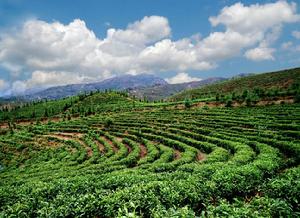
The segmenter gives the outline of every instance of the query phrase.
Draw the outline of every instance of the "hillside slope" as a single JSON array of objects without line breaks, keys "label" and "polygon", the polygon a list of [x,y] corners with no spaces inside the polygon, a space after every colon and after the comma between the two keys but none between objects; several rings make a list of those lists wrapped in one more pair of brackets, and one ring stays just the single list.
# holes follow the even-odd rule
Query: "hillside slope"
[{"label": "hillside slope", "polygon": [[67,97],[62,99],[56,100],[44,100],[37,102],[30,102],[24,103],[14,107],[10,108],[5,107],[0,109],[0,122],[16,120],[34,120],[43,118],[58,117],[65,117],[70,114],[77,116],[83,115],[88,115],[93,114],[97,112],[110,111],[113,109],[127,107],[128,103],[131,107],[132,105],[133,99],[128,98],[128,94],[125,92],[110,91],[108,92],[94,92],[87,94],[82,94],[75,96]]},{"label": "hillside slope", "polygon": [[[176,102],[149,102],[130,98],[127,92],[117,91],[98,91],[57,100],[33,102],[12,111],[0,111],[0,212],[0,217],[95,217],[118,217],[132,217],[175,217],[181,214],[185,217],[226,217],[299,217],[300,185],[300,104],[296,103],[249,107],[225,107],[216,105],[211,107],[205,103],[215,103],[214,97],[205,101],[201,99]],[[3,113],[7,117],[5,123],[1,123]]]},{"label": "hillside slope", "polygon": [[174,84],[166,84],[147,87],[142,87],[134,89],[129,90],[129,93],[134,96],[140,99],[146,99],[150,101],[152,101],[164,99],[175,94],[185,90],[190,89],[197,88],[205,85],[210,84],[217,82],[224,81],[225,79],[226,78],[218,77],[213,77],[211,78],[206,79],[199,81],[195,81],[186,83]]},{"label": "hillside slope", "polygon": [[152,110],[128,111],[119,111],[120,104],[128,105],[126,99],[114,93],[90,95],[78,102],[85,106],[96,101],[104,107],[110,108],[111,112],[97,113],[88,117],[81,117],[61,120],[57,122],[35,122],[29,126],[12,125],[10,130],[0,135],[0,217],[299,217],[300,185],[300,143],[299,139],[300,121],[300,104],[275,105],[266,107],[212,108],[191,108],[182,110],[158,108]]},{"label": "hillside slope", "polygon": [[134,76],[130,75],[119,76],[99,82],[83,84],[73,84],[69,85],[52,87],[32,94],[23,96],[23,98],[27,100],[46,99],[59,99],[67,97],[76,95],[82,92],[88,92],[100,90],[100,91],[109,90],[125,90],[129,88],[134,88],[151,86],[156,85],[165,85],[168,83],[161,78],[153,75],[141,74],[143,75],[138,75]]},{"label": "hillside slope", "polygon": [[170,97],[171,100],[183,100],[186,98],[190,98],[194,99],[207,97],[214,96],[218,94],[222,95],[226,95],[232,93],[240,94],[246,90],[251,91],[255,89],[272,90],[286,90],[294,84],[300,84],[300,68],[293,68],[295,69],[290,69],[274,72],[265,73],[252,75],[244,77],[239,78],[235,78],[225,81],[195,89],[187,90]]}]

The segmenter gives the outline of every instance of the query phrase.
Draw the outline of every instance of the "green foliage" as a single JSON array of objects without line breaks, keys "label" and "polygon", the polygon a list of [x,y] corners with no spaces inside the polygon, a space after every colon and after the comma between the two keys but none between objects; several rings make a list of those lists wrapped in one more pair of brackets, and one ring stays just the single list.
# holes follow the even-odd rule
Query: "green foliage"
[{"label": "green foliage", "polygon": [[191,108],[192,104],[191,100],[188,98],[186,98],[184,102],[184,105],[186,109],[187,109]]},{"label": "green foliage", "polygon": [[109,117],[105,119],[104,122],[104,126],[107,128],[109,128],[113,123],[114,122],[113,119],[112,119]]},{"label": "green foliage", "polygon": [[[11,135],[8,129],[0,134],[0,216],[7,217],[299,217],[300,163],[299,133],[300,129],[300,104],[290,104],[255,107],[196,107],[197,101],[191,101],[195,106],[188,110],[174,109],[176,105],[182,106],[185,102],[162,102],[150,103],[134,101],[122,93],[108,91],[104,93],[90,93],[76,98],[44,102],[18,109],[21,114],[32,114],[24,111],[35,107],[37,123],[26,126],[11,118],[6,125],[14,131]],[[242,93],[230,93],[219,98],[228,101],[240,101]],[[50,117],[54,114],[65,115],[65,120],[43,119],[46,104]],[[247,92],[247,98],[254,100],[263,94],[261,90]],[[205,106],[205,101],[198,102]],[[64,111],[66,103],[69,107]]]},{"label": "green foliage", "polygon": [[[294,69],[282,70],[282,71],[266,73],[249,75],[249,76],[233,78],[225,81],[204,86],[199,88],[187,90],[174,95],[169,98],[173,100],[179,101],[184,99],[189,96],[193,96],[193,99],[199,99],[204,98],[211,97],[215,98],[217,94],[222,95],[220,94],[226,95],[235,93],[236,96],[240,95],[244,101],[248,97],[250,93],[258,97],[258,98],[273,97],[294,96],[295,92],[299,90],[300,78],[300,68],[296,68]],[[234,100],[235,96],[231,99]]]},{"label": "green foliage", "polygon": [[227,100],[226,105],[224,106],[228,107],[232,107],[232,100]]},{"label": "green foliage", "polygon": [[294,102],[296,103],[300,103],[300,92],[297,92],[294,98]]},{"label": "green foliage", "polygon": [[244,90],[241,97],[243,98],[241,99],[246,99],[248,96],[248,90]]},{"label": "green foliage", "polygon": [[246,106],[251,106],[252,101],[250,97],[249,96],[246,100]]},{"label": "green foliage", "polygon": [[237,97],[235,92],[233,92],[231,98],[232,100],[236,100]]},{"label": "green foliage", "polygon": [[218,93],[216,96],[216,101],[220,101],[220,95]]}]

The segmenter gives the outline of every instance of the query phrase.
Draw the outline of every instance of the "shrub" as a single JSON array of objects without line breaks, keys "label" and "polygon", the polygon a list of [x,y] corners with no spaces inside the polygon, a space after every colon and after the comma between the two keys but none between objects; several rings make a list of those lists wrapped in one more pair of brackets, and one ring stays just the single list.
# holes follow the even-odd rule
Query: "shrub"
[{"label": "shrub", "polygon": [[105,119],[104,124],[105,127],[108,128],[113,124],[113,119],[108,117],[108,118]]},{"label": "shrub", "polygon": [[246,99],[248,95],[248,90],[244,90],[242,96],[243,99]]},{"label": "shrub", "polygon": [[300,92],[297,92],[295,96],[294,97],[294,102],[296,103],[300,103]]},{"label": "shrub", "polygon": [[189,109],[192,105],[191,101],[188,97],[186,100],[185,98],[184,106],[185,104],[185,108]]},{"label": "shrub", "polygon": [[232,100],[229,100],[227,101],[225,106],[228,107],[232,107]]},{"label": "shrub", "polygon": [[251,106],[251,102],[252,102],[251,98],[248,97],[246,100],[246,106]]}]

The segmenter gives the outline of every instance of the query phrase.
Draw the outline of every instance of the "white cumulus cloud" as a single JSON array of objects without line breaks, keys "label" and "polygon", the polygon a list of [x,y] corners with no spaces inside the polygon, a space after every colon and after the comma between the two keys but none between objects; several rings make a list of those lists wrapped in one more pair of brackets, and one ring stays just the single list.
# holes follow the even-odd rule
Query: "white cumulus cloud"
[{"label": "white cumulus cloud", "polygon": [[12,83],[12,93],[19,94],[27,90],[37,88],[45,88],[53,86],[65,85],[67,80],[69,84],[74,84],[81,83],[92,80],[94,78],[87,78],[86,76],[74,73],[59,71],[61,72],[51,71],[52,72],[46,71],[48,72],[40,71],[34,71],[29,79],[25,80],[18,80]]},{"label": "white cumulus cloud", "polygon": [[210,21],[214,27],[215,26],[221,24],[225,25],[228,29],[235,32],[244,33],[255,33],[262,32],[279,24],[283,23],[287,23],[300,21],[300,15],[296,14],[296,3],[289,3],[285,1],[278,1],[274,3],[261,4],[255,4],[248,6],[246,6],[241,3],[237,3],[231,6],[224,7],[219,15],[215,17],[210,17]]},{"label": "white cumulus cloud", "polygon": [[296,39],[300,39],[300,31],[293,31],[292,33],[292,37],[293,35]]},{"label": "white cumulus cloud", "polygon": [[201,78],[193,77],[189,76],[187,73],[183,72],[179,73],[173,77],[169,78],[166,79],[167,82],[171,84],[185,83],[187,82],[198,81],[202,80]]},{"label": "white cumulus cloud", "polygon": [[223,45],[226,49],[223,53],[227,51],[227,55],[231,52],[234,56],[243,48],[250,47],[258,43],[259,44],[256,48],[252,48],[245,52],[245,57],[251,60],[257,61],[260,60],[274,60],[273,54],[276,50],[270,47],[279,37],[281,32],[281,28],[284,23],[300,22],[300,16],[296,12],[296,3],[289,3],[285,1],[279,1],[274,3],[269,3],[261,5],[257,4],[246,6],[241,3],[237,3],[228,7],[224,7],[219,15],[215,17],[210,17],[210,21],[213,26],[216,26],[221,24],[226,27],[226,31],[218,33],[218,37],[211,35],[212,41],[222,41]]},{"label": "white cumulus cloud", "polygon": [[251,49],[247,51],[246,50],[245,57],[246,57],[251,60],[256,61],[273,60],[274,60],[273,54],[275,50],[271,48],[263,47],[256,47],[258,48]]},{"label": "white cumulus cloud", "polygon": [[148,43],[155,42],[166,37],[170,36],[171,30],[168,21],[165,17],[157,16],[149,16],[151,17],[146,16],[141,20],[128,25],[128,26],[125,30],[119,29],[114,29],[112,28],[108,30],[108,34],[107,40],[116,41],[122,42],[134,45],[140,45],[142,46]]},{"label": "white cumulus cloud", "polygon": [[281,44],[281,48],[284,50],[290,50],[292,48],[293,44],[294,43],[290,41],[286,41],[288,42],[285,42]]},{"label": "white cumulus cloud", "polygon": [[39,20],[27,20],[20,29],[14,27],[12,31],[0,33],[0,65],[9,71],[12,79],[10,83],[12,90],[32,88],[40,86],[46,87],[50,86],[99,80],[122,74],[158,73],[171,71],[177,73],[195,70],[199,71],[212,69],[217,67],[219,61],[238,56],[243,53],[246,58],[256,61],[261,60],[273,60],[276,49],[272,46],[279,37],[284,23],[300,22],[300,16],[296,11],[296,4],[285,1],[279,1],[274,3],[245,5],[238,3],[223,8],[218,15],[208,18],[213,27],[220,25],[224,26],[224,31],[211,32],[208,36],[200,38],[198,33],[189,37],[173,40],[171,35],[172,31],[167,18],[160,16],[146,16],[140,20],[130,23],[125,29],[109,28],[104,38],[97,37],[92,30],[88,29],[84,21],[77,19],[68,24],[57,22],[50,23]]},{"label": "white cumulus cloud", "polygon": [[0,79],[0,91],[1,91],[5,90],[8,86],[7,82],[4,80]]}]

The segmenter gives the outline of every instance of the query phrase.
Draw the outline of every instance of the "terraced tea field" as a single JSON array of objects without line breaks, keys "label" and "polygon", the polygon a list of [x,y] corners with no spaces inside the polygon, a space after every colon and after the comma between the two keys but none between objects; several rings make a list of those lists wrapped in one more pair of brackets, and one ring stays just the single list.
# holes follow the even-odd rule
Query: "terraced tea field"
[{"label": "terraced tea field", "polygon": [[0,155],[2,166],[0,173],[0,216],[23,217],[190,217],[198,216],[209,217],[298,217],[300,213],[299,205],[300,199],[300,104],[261,107],[215,108],[168,109],[157,107],[145,110],[121,112],[105,112],[94,115],[61,122],[52,122],[21,127],[11,135],[0,136]]}]

